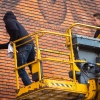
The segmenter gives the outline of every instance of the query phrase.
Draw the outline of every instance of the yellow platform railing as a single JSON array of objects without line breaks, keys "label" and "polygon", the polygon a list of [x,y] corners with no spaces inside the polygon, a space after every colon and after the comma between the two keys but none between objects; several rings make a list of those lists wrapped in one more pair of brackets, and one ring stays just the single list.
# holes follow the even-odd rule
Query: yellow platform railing
[{"label": "yellow platform railing", "polygon": [[[74,23],[76,24],[73,24],[67,29],[65,34],[55,32],[43,31],[34,32],[33,34],[29,34],[29,35],[17,40],[13,42],[14,54],[15,67],[16,79],[17,89],[19,89],[20,85],[19,87],[18,74],[18,70],[21,68],[23,68],[27,66],[36,62],[37,62],[37,60],[47,60],[59,62],[63,62],[69,64],[73,72],[73,82],[77,83],[76,82],[76,78],[75,71],[80,71],[76,65],[74,64],[77,62],[81,62],[85,63],[87,61],[81,60],[75,60],[74,57],[73,47],[72,40],[72,28],[76,26],[85,27],[95,29],[100,29],[99,27],[92,26],[78,23]],[[21,66],[17,66],[17,56],[16,47],[23,45],[32,40],[30,40],[22,44],[16,46],[16,43],[30,36],[34,36],[34,40],[36,44],[35,43],[36,47],[36,54],[37,52],[36,56],[36,60],[35,61],[25,64]],[[43,49],[39,47],[39,43],[38,39],[44,35],[46,34],[52,34],[65,37],[66,39],[66,46],[69,48],[70,52],[71,53],[60,52],[52,50]],[[41,57],[41,53],[40,53],[41,51],[50,52],[58,54],[65,54],[63,55],[69,56],[70,59],[68,60],[70,61],[58,59],[52,58],[43,58]],[[39,79],[41,80],[41,72],[39,75]],[[41,35],[38,34],[41,33]]]}]

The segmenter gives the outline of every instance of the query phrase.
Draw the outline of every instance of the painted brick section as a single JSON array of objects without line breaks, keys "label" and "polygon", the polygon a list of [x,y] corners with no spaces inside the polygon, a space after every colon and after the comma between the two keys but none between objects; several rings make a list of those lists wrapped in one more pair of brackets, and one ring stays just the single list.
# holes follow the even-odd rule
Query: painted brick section
[{"label": "painted brick section", "polygon": [[[9,37],[8,34],[6,34],[5,26],[2,19],[7,10],[11,10],[14,12],[17,17],[18,21],[24,26],[29,33],[33,33],[35,31],[42,30],[46,30],[51,31],[58,32],[63,34],[69,26],[75,22],[87,24],[92,25],[92,15],[97,12],[100,12],[100,0],[1,0],[0,3],[0,44],[3,43],[5,43],[9,41]],[[15,79],[14,66],[14,61],[11,59],[7,57],[7,50],[0,50],[0,100],[14,100],[15,98],[16,83]],[[43,66],[44,76],[50,76],[67,79],[69,80],[68,76],[68,72],[70,69],[70,67],[69,66],[64,64],[65,63],[59,63],[47,61],[43,61]],[[65,39],[64,37],[60,37],[55,35],[46,34],[38,40],[41,48],[46,49],[58,50],[60,52],[69,52],[67,48],[65,46]],[[86,28],[78,27],[74,28],[73,29],[73,33],[82,34],[86,36],[90,36],[93,37],[93,32],[94,34],[95,30],[91,30]],[[68,60],[68,57],[63,55],[54,54],[45,52],[42,51],[41,53],[42,57],[50,57],[54,56],[55,58],[59,58],[63,60]]]}]

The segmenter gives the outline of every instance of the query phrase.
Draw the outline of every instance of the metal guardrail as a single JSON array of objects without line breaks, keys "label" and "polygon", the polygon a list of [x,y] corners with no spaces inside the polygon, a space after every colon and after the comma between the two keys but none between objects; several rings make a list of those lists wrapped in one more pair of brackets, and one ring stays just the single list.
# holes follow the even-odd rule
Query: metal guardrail
[{"label": "metal guardrail", "polygon": [[[68,29],[67,29],[65,34],[57,33],[56,32],[42,31],[34,32],[33,34],[29,34],[29,35],[17,40],[13,42],[14,52],[15,69],[16,77],[17,89],[19,89],[18,73],[18,71],[19,69],[31,64],[35,63],[37,60],[51,60],[51,61],[64,62],[69,63],[73,71],[73,78],[74,82],[76,82],[76,78],[75,73],[76,67],[74,65],[75,62],[81,62],[85,63],[87,61],[81,60],[75,60],[74,57],[73,49],[72,40],[72,33],[71,29],[76,26],[85,27],[95,29],[100,29],[99,27],[89,25],[77,23],[72,24]],[[16,43],[20,41],[29,37],[29,36],[33,36],[33,35],[35,36],[36,46],[36,50],[37,54],[36,57],[38,59],[34,61],[29,63],[18,67],[17,64],[17,58],[16,54],[17,56],[16,47],[17,47],[21,46],[33,40],[30,40],[22,44],[16,46]],[[56,35],[63,36],[66,38],[66,45],[70,46],[69,47],[69,51],[70,49],[71,53],[67,53],[50,50],[44,49],[39,48],[39,46],[38,39],[43,36],[45,35],[43,34],[52,34]],[[40,52],[41,50],[46,52],[50,52],[59,54],[63,54],[70,57],[70,60],[69,61],[56,59],[51,58],[53,59],[49,58],[41,58],[41,54]],[[39,37],[39,33],[41,33],[41,34]]]}]

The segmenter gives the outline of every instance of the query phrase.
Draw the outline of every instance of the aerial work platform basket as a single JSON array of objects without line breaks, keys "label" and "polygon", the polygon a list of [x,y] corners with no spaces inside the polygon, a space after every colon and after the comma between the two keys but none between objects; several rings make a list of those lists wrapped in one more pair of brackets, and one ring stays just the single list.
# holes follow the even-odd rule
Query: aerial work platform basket
[{"label": "aerial work platform basket", "polygon": [[[100,28],[93,26],[77,23],[76,23],[72,25],[67,29],[65,34],[53,32],[45,31],[40,31],[29,35],[29,36],[33,36],[34,34],[35,40],[34,38],[36,49],[36,60],[34,61],[21,66],[17,67],[17,64],[16,47],[20,46],[25,44],[26,43],[15,46],[17,42],[28,37],[28,36],[25,37],[21,39],[17,40],[13,42],[14,52],[15,69],[16,75],[16,85],[17,83],[16,98],[18,100],[100,100],[99,91],[100,87],[99,82],[99,75],[97,78],[94,74],[95,70],[96,70],[97,66],[100,66],[99,62],[96,62],[95,60],[98,54],[95,50],[99,51],[100,47],[99,45],[100,41],[99,39],[95,39],[88,37],[83,36],[75,34],[72,34],[72,29],[74,26],[87,27],[87,28],[100,29]],[[56,50],[52,50],[44,49],[39,47],[39,38],[43,37],[45,35],[49,35],[47,34],[52,34],[58,36],[64,37],[65,39],[65,46],[67,50],[68,48],[68,53],[66,52],[60,52]],[[70,80],[68,80],[65,78],[64,77],[60,78],[55,77],[47,76],[44,75],[43,65],[43,61],[49,61],[59,63],[64,63],[66,66],[66,73],[67,71],[67,66],[71,67],[70,68],[69,74]],[[29,65],[32,65],[32,80],[34,80],[32,84],[28,86],[22,87],[20,86],[18,76],[18,70],[27,66]],[[60,55],[64,55],[69,58],[67,59],[58,59],[54,57],[42,57],[41,55],[41,51],[48,52]],[[90,58],[89,55],[87,58],[88,52],[90,54]],[[91,75],[90,71],[94,72]],[[29,41],[25,42],[28,43]],[[88,64],[88,68],[87,66]]]}]

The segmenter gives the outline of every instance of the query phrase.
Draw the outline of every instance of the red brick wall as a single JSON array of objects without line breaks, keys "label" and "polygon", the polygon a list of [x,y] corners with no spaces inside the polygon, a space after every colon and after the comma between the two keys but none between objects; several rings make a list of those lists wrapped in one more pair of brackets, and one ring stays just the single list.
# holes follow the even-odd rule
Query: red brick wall
[{"label": "red brick wall", "polygon": [[[3,21],[3,17],[6,11],[11,10],[14,12],[17,17],[18,21],[24,26],[29,33],[31,33],[38,30],[45,30],[59,32],[63,34],[69,26],[75,22],[87,24],[92,25],[92,15],[95,13],[100,11],[100,0],[1,0],[0,3],[0,44],[9,41],[9,37],[6,33],[6,32]],[[7,57],[7,50],[0,50],[0,100],[14,100],[15,98],[15,92],[16,86],[14,70],[14,61]],[[55,50],[68,52],[67,48],[65,46],[65,39],[62,37],[60,37],[52,35],[45,35],[39,40],[40,42],[40,47],[47,49],[51,49]],[[55,76],[61,78],[61,77],[66,78],[68,78],[68,74],[67,73],[70,68],[66,65],[62,63],[53,63],[48,61],[44,61],[46,62],[43,62],[44,75],[52,75],[53,77]],[[83,28],[78,27],[73,29],[74,30],[73,32],[78,34],[82,34],[88,36],[93,36],[94,30]],[[68,57],[62,55],[62,56],[57,55],[49,53],[43,52],[41,53],[43,57],[49,57],[53,55],[54,57],[64,59],[68,59]]]}]

